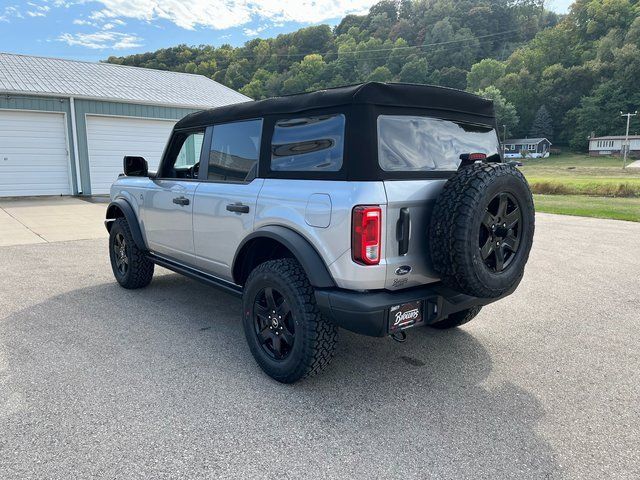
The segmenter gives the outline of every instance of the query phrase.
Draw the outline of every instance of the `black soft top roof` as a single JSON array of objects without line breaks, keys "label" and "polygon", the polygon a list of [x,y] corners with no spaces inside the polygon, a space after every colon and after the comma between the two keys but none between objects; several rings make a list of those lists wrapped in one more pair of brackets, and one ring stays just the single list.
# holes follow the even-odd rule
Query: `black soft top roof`
[{"label": "black soft top roof", "polygon": [[199,127],[227,121],[293,113],[351,105],[369,105],[416,109],[426,109],[432,112],[446,112],[451,116],[473,117],[476,122],[494,126],[495,122],[493,101],[459,90],[439,86],[393,83],[368,82],[361,84],[328,89],[294,95],[270,98],[264,100],[239,103],[197,112],[186,116],[176,124],[175,129]]}]

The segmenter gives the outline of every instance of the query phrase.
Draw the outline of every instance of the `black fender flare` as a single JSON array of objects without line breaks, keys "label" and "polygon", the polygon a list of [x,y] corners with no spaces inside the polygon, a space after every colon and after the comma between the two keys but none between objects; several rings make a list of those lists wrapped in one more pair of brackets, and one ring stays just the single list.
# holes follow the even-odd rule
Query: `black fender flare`
[{"label": "black fender flare", "polygon": [[287,248],[295,257],[303,268],[312,286],[318,288],[332,288],[336,286],[328,269],[320,255],[312,245],[302,236],[298,233],[286,227],[274,225],[262,227],[247,236],[240,244],[236,251],[232,266],[232,271],[235,277],[237,262],[242,253],[245,246],[254,239],[265,238],[277,241]]},{"label": "black fender flare", "polygon": [[111,223],[120,216],[113,213],[118,210],[122,212],[122,216],[126,219],[133,238],[135,243],[138,248],[144,251],[148,250],[142,234],[139,222],[135,213],[129,202],[122,198],[118,198],[108,204],[106,216],[105,225],[109,232],[111,228]]}]

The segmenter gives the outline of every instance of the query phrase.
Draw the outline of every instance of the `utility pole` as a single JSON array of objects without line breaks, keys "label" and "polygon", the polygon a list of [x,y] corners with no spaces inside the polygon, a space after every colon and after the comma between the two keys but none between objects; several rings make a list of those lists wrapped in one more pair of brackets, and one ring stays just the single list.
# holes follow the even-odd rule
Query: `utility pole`
[{"label": "utility pole", "polygon": [[630,149],[629,138],[630,119],[638,114],[638,110],[633,113],[628,113],[624,114],[621,110],[620,115],[627,118],[626,130],[625,141],[623,147],[624,151],[623,160],[623,169],[626,169],[627,156]]},{"label": "utility pole", "polygon": [[506,152],[506,125],[502,125],[503,127],[503,148],[503,159],[505,158]]}]

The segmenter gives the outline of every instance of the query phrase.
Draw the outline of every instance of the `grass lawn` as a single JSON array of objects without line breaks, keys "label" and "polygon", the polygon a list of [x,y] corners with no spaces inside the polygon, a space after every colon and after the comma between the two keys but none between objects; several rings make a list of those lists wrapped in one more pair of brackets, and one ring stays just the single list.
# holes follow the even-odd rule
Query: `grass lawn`
[{"label": "grass lawn", "polygon": [[580,195],[551,195],[535,194],[534,200],[536,211],[550,213],[581,216],[631,221],[640,222],[640,198],[627,198],[595,197]]},{"label": "grass lawn", "polygon": [[613,157],[592,157],[582,154],[566,153],[545,159],[524,159],[521,169],[530,184],[535,196],[536,209],[542,212],[625,220],[640,222],[640,169],[622,169],[622,159]]},{"label": "grass lawn", "polygon": [[622,160],[614,157],[592,157],[582,154],[574,154],[568,153],[544,159],[524,159],[521,170],[527,178],[534,193],[546,194],[587,195],[621,197],[640,197],[640,169],[622,169]]}]

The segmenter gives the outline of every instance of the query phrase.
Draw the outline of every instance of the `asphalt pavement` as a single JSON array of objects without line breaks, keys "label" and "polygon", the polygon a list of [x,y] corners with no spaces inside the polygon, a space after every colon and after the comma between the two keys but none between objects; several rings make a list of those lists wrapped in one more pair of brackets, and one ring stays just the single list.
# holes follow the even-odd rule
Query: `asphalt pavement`
[{"label": "asphalt pavement", "polygon": [[388,339],[372,339],[341,331],[336,359],[322,375],[288,387],[274,382],[257,368],[245,343],[239,319],[240,300],[159,268],[150,287],[136,291],[122,290],[111,277],[105,238],[0,247],[0,478],[292,478],[399,478],[640,479],[640,224],[539,214],[533,253],[522,284],[513,296],[487,307],[472,323],[453,331],[415,329],[403,345]]}]

